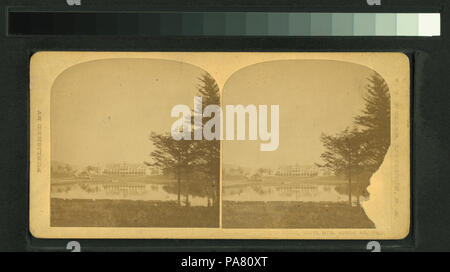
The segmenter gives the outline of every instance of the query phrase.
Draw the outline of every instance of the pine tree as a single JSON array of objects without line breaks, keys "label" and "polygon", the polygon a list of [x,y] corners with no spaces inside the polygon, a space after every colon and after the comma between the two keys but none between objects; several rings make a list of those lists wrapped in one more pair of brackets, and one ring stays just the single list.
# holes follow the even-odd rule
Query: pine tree
[{"label": "pine tree", "polygon": [[214,78],[213,78],[207,73],[203,73],[199,79],[201,83],[198,87],[198,95],[202,97],[203,101],[203,106],[205,107],[208,105],[220,105],[220,93],[219,88]]},{"label": "pine tree", "polygon": [[321,139],[326,151],[320,155],[325,164],[319,166],[324,167],[332,170],[336,175],[345,177],[348,181],[349,204],[352,205],[352,193],[356,190],[352,187],[352,183],[358,178],[364,167],[362,162],[366,160],[365,144],[365,140],[364,138],[357,128],[350,129],[346,128],[344,131],[334,136],[322,134]]},{"label": "pine tree", "polygon": [[[218,207],[220,196],[220,140],[184,140],[176,141],[168,134],[159,134],[153,133],[150,138],[156,148],[151,154],[152,158],[155,163],[146,163],[149,165],[154,165],[160,168],[166,173],[174,174],[178,182],[178,202],[181,206],[180,195],[181,197],[181,180],[184,180],[186,196],[186,205],[189,205],[189,192],[191,188],[197,186],[206,180],[206,193],[212,197],[213,205]],[[205,73],[199,77],[198,96],[202,96],[202,106],[199,112],[193,112],[202,115],[202,123],[203,125],[214,117],[203,117],[203,111],[206,106],[211,105],[220,105],[220,98],[219,89],[214,79],[209,74]],[[192,120],[186,120],[186,122],[191,122],[194,128],[191,133],[195,134],[195,130],[203,128],[194,126],[194,117],[190,116]]]},{"label": "pine tree", "polygon": [[[178,205],[181,205],[181,181],[184,177],[187,183],[188,178],[191,173],[195,163],[196,157],[196,152],[194,146],[193,141],[184,140],[178,141],[173,139],[171,135],[167,134],[163,134],[151,133],[150,139],[153,143],[156,149],[151,154],[154,163],[146,163],[147,165],[156,166],[163,170],[165,174],[173,174],[177,180],[178,198],[177,196]],[[189,191],[186,189],[186,205],[189,206]]]},{"label": "pine tree", "polygon": [[[203,173],[210,182],[207,186],[207,191],[211,193],[213,197],[213,205],[218,206],[220,197],[220,140],[208,140],[204,139],[195,143],[196,147],[199,151],[200,158],[202,162],[197,168]],[[196,114],[202,114],[205,108],[209,105],[216,105],[220,106],[220,93],[219,88],[215,80],[207,73],[203,73],[199,79],[200,83],[198,87],[198,96],[202,96],[202,105],[201,112]],[[209,117],[202,117],[202,122],[203,126],[214,116]],[[213,129],[221,129],[216,127]]]},{"label": "pine tree", "polygon": [[373,172],[377,170],[383,161],[386,153],[390,145],[390,123],[391,119],[390,114],[390,95],[388,86],[382,77],[379,74],[375,73],[369,78],[369,84],[367,87],[367,94],[364,99],[365,101],[365,107],[360,115],[355,118],[354,122],[361,130],[361,132],[366,140],[367,148],[366,152],[370,153],[370,159],[365,163],[368,171]]},{"label": "pine tree", "polygon": [[[353,122],[354,128],[351,130],[347,129],[340,133],[334,136],[326,135],[321,135],[321,140],[326,150],[321,156],[325,164],[320,166],[330,169],[337,175],[345,176],[349,182],[349,200],[351,205],[351,194],[355,193],[358,198],[358,205],[360,195],[367,191],[364,189],[368,186],[371,175],[379,168],[390,145],[390,98],[389,89],[383,78],[378,74],[374,73],[368,80],[367,93],[364,98],[365,102],[365,106],[361,114],[355,117]],[[352,181],[357,185],[352,188]]]}]

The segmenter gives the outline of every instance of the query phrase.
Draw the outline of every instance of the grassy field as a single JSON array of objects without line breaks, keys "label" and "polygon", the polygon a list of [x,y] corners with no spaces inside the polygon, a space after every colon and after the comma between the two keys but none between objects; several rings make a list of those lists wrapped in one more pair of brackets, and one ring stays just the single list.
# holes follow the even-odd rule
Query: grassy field
[{"label": "grassy field", "polygon": [[60,227],[201,227],[219,227],[219,209],[210,207],[180,207],[174,202],[148,201],[116,200],[73,200],[51,199],[51,226]]},{"label": "grassy field", "polygon": [[375,226],[366,215],[364,211],[361,207],[351,207],[346,203],[339,204],[335,203],[324,204],[320,203],[278,202],[244,202],[224,201],[223,206],[223,219],[222,223],[224,228],[374,228]]}]

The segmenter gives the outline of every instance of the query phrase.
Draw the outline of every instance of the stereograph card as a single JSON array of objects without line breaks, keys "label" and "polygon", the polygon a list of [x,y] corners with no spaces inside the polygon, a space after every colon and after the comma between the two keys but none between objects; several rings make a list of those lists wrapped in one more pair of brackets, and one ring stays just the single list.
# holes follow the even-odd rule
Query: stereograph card
[{"label": "stereograph card", "polygon": [[128,52],[50,52],[40,51],[31,56],[30,73],[30,230],[33,236],[40,238],[140,238],[275,239],[402,239],[408,235],[410,223],[410,60],[404,53],[387,53],[167,52],[132,53]]}]

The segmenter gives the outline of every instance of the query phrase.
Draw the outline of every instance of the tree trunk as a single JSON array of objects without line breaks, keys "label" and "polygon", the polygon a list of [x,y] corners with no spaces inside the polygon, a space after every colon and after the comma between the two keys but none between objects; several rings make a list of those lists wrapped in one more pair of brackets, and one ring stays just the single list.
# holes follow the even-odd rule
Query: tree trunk
[{"label": "tree trunk", "polygon": [[178,181],[178,194],[177,196],[178,206],[181,206],[181,176],[179,172],[178,173],[177,177]]},{"label": "tree trunk", "polygon": [[352,206],[352,185],[351,176],[349,176],[349,205]]},{"label": "tree trunk", "polygon": [[186,195],[185,206],[188,207],[189,207],[189,178],[187,178],[186,181]]},{"label": "tree trunk", "polygon": [[348,174],[349,186],[348,190],[349,188],[349,205],[352,206],[352,179],[351,181],[352,177],[352,174],[350,160],[350,155],[348,158]]},{"label": "tree trunk", "polygon": [[360,201],[361,189],[359,184],[357,181],[357,191],[356,195],[357,199],[357,206],[360,206]]},{"label": "tree trunk", "polygon": [[215,206],[219,206],[220,198],[220,176],[219,178],[215,180],[214,193],[215,202]]}]

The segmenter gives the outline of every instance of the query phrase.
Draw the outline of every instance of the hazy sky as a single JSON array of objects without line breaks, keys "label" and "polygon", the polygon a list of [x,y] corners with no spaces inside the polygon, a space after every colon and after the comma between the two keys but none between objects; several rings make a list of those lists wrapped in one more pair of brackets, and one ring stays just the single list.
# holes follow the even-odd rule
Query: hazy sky
[{"label": "hazy sky", "polygon": [[351,125],[353,117],[359,113],[364,104],[363,97],[368,76],[374,71],[362,66],[344,62],[320,60],[285,60],[268,62],[252,65],[234,73],[225,84],[223,92],[223,104],[256,104],[271,105],[278,104],[280,109],[280,138],[278,150],[269,152],[263,152],[259,150],[260,141],[224,141],[223,146],[223,163],[232,164],[250,167],[274,167],[291,164],[313,164],[320,161],[320,154],[324,151],[319,137],[323,133],[336,133]]},{"label": "hazy sky", "polygon": [[150,131],[163,132],[170,132],[170,127],[175,120],[169,115],[173,105],[180,104],[193,105],[193,97],[197,91],[198,78],[204,71],[192,65],[171,61],[146,59],[111,59],[85,63],[74,66],[63,72],[56,80],[52,88],[51,113],[51,138],[52,160],[60,161],[80,166],[84,166],[89,164],[119,162],[141,162],[150,160],[150,153],[153,147],[152,143],[149,139]]},{"label": "hazy sky", "polygon": [[[177,104],[193,105],[193,97],[197,92],[198,78],[204,71],[194,66],[173,61],[146,59],[111,59],[85,63],[73,66],[61,74],[55,82],[52,89],[51,111],[51,136],[52,160],[65,162],[80,166],[100,163],[149,161],[153,146],[149,138],[151,131],[168,132],[175,119],[170,116],[171,108]],[[351,124],[353,116],[359,113],[363,105],[363,95],[371,70],[362,66],[338,61],[308,60],[266,62],[250,66],[234,73],[226,83],[223,92],[223,104],[251,104],[280,105],[280,142],[277,151],[265,152],[260,151],[259,141],[223,141],[223,162],[250,167],[276,166],[286,164],[311,164],[319,161],[320,154],[323,150],[319,139],[320,133],[336,133]]]}]

